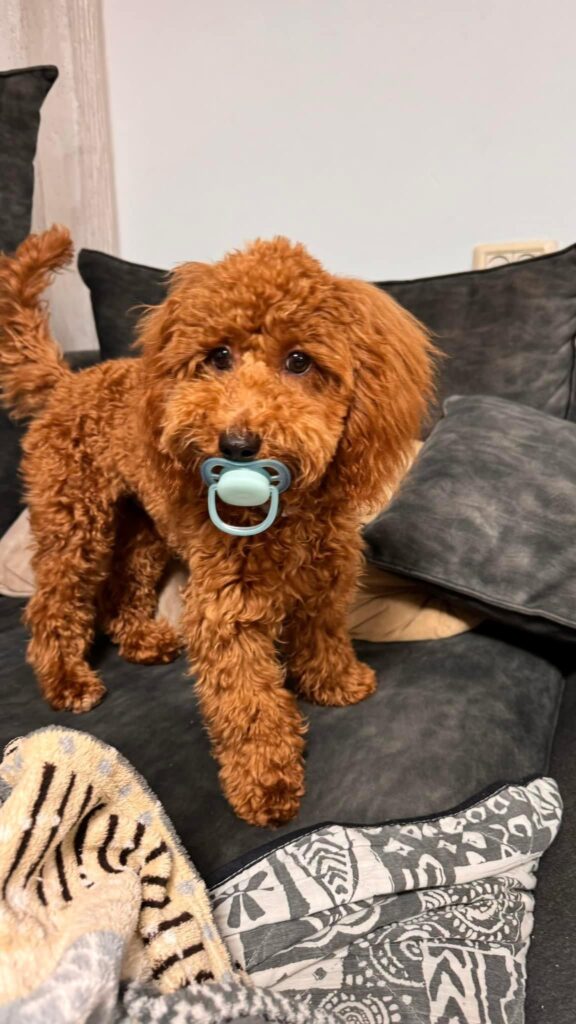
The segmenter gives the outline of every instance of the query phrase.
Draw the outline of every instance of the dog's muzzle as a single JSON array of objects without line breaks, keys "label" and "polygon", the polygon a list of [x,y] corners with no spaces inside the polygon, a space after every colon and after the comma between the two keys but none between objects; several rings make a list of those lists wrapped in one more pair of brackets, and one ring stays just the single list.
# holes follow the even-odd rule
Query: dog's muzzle
[{"label": "dog's muzzle", "polygon": [[[247,464],[216,457],[205,460],[201,467],[202,480],[208,485],[208,511],[211,520],[218,529],[233,536],[252,536],[263,532],[273,524],[278,514],[280,505],[279,495],[290,487],[291,481],[291,472],[282,462],[272,459],[257,460]],[[253,526],[237,526],[223,522],[218,512],[216,500],[218,496],[226,504],[238,507],[256,507],[264,505],[269,501],[269,509],[264,519]]]}]

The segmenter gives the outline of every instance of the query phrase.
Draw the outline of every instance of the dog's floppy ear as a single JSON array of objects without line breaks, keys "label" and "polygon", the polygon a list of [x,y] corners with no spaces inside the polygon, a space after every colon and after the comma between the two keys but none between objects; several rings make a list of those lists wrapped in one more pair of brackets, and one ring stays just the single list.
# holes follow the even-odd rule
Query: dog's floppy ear
[{"label": "dog's floppy ear", "polygon": [[[147,307],[141,319],[137,338],[134,345],[143,355],[152,360],[162,362],[161,357],[163,351],[173,336],[174,332],[182,321],[183,306],[192,306],[195,294],[209,275],[211,268],[209,264],[197,262],[188,262],[178,266],[170,273],[168,295],[160,305]],[[156,368],[162,372],[163,367],[159,366]]]},{"label": "dog's floppy ear", "polygon": [[356,508],[378,507],[389,484],[395,478],[413,449],[413,442],[419,438],[421,426],[433,389],[433,347],[424,327],[388,295],[375,286],[361,281],[342,279],[337,283],[346,307],[347,330],[353,365],[354,389],[344,429],[334,463],[335,483]]}]

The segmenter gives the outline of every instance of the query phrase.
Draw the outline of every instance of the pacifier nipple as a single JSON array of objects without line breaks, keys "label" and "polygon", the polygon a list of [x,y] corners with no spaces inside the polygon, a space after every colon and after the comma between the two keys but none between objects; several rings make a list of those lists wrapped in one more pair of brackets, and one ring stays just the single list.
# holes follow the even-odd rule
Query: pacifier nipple
[{"label": "pacifier nipple", "polygon": [[246,467],[231,470],[221,474],[216,486],[216,493],[223,502],[230,505],[244,507],[253,507],[263,505],[270,499],[271,485],[269,477],[261,472]]}]

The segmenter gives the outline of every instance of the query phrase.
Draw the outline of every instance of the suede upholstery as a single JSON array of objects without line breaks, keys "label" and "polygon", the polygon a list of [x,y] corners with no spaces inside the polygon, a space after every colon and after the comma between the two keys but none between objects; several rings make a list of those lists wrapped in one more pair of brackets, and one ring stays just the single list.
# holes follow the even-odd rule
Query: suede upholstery
[{"label": "suede upholstery", "polygon": [[113,647],[102,640],[93,659],[110,691],[101,705],[86,715],[52,711],[40,695],[32,670],[24,664],[25,632],[20,622],[22,601],[0,598],[0,691],[3,695],[0,745],[22,732],[53,723],[86,730],[118,748],[139,770],[162,802],[197,867],[206,876],[266,842],[320,822],[371,823],[426,814],[450,808],[496,782],[519,779],[545,771],[563,683],[557,669],[529,651],[477,631],[440,641],[390,645],[358,644],[358,653],[377,669],[380,687],[372,698],[348,709],[302,706],[310,722],[307,759],[307,792],[298,818],[277,830],[259,829],[237,819],[220,791],[217,773],[183,658],[169,666],[136,666],[122,661]]},{"label": "suede upholstery", "polygon": [[54,66],[40,66],[31,68],[0,72],[0,252],[13,252],[30,231],[34,180],[34,161],[40,118],[40,109],[46,96],[59,74]]},{"label": "suede upholstery", "polygon": [[576,517],[576,425],[525,406],[492,397],[451,397],[445,404],[446,417],[436,426],[390,505],[365,529],[369,559],[382,569],[424,582],[465,599],[486,614],[547,635],[576,641],[576,557],[573,540]]},{"label": "suede upholstery", "polygon": [[168,278],[165,272],[130,262],[92,250],[82,249],[78,257],[78,269],[83,280],[89,289],[102,359],[109,359],[136,355],[131,347],[136,335],[136,327],[144,306],[160,304],[166,292]]},{"label": "suede upholstery", "polygon": [[[36,151],[41,106],[59,73],[53,65],[39,67],[0,72],[0,252],[11,253],[29,233],[31,224],[34,177],[34,158]],[[0,535],[4,532],[16,516],[19,509],[17,474],[20,440],[23,431],[8,420],[4,411],[0,409]]]},{"label": "suede upholstery", "polygon": [[483,393],[517,401],[560,417],[573,415],[574,344],[576,337],[576,244],[556,253],[492,269],[380,284],[392,296],[428,326],[438,347],[445,357],[439,366],[437,407],[430,417],[431,426],[440,417],[444,399],[455,394]]}]

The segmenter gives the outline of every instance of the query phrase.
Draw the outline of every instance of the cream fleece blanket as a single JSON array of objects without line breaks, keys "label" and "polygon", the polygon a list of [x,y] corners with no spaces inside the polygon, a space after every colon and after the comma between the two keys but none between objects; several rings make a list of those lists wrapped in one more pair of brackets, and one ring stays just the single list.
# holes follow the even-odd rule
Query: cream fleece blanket
[{"label": "cream fleece blanket", "polygon": [[182,848],[160,805],[141,778],[116,750],[85,733],[52,726],[10,743],[0,766],[0,778],[10,792],[0,808],[0,1008],[35,991],[67,957],[77,961],[82,949],[87,962],[113,946],[117,954],[117,969],[126,979],[153,983],[161,992],[171,992],[189,983],[232,978],[228,955],[215,927],[205,886]]},{"label": "cream fleece blanket", "polygon": [[51,726],[9,743],[0,766],[0,1024],[186,1024],[237,1024],[244,1019],[291,1024],[332,1024],[333,1019],[279,993],[256,989],[243,971],[235,973],[214,921],[206,887],[183,850],[158,800],[130,764],[113,748],[80,731]]}]

